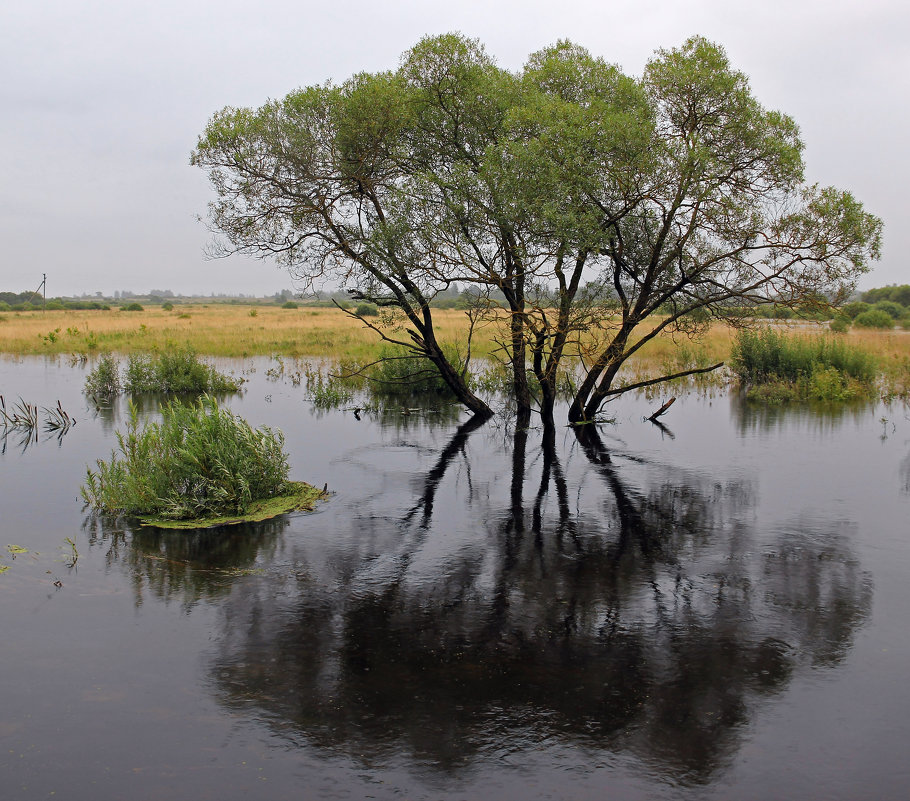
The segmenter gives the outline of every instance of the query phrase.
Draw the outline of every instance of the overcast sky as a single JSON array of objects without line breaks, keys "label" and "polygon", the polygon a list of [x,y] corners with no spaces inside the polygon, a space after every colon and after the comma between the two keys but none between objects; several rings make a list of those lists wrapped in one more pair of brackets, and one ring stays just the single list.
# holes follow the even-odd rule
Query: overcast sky
[{"label": "overcast sky", "polygon": [[905,254],[910,250],[910,160],[907,155],[910,102],[910,6],[897,0],[766,0],[762,3],[731,0],[614,2],[610,0],[465,0],[439,4],[418,1],[206,0],[6,0],[0,18],[0,290],[33,290],[47,272],[49,295],[166,289],[181,293],[239,292],[260,295],[294,288],[287,274],[271,263],[237,257],[211,261],[203,254],[211,235],[197,219],[213,196],[204,173],[188,164],[188,156],[210,115],[224,106],[257,106],[301,86],[397,66],[400,55],[424,35],[456,31],[479,38],[502,67],[518,70],[531,52],[566,37],[638,76],[655,48],[679,46],[689,35],[700,34],[724,46],[734,66],[747,74],[761,103],[794,116],[806,145],[807,179],[850,190],[885,223],[883,258],[860,286],[910,282]]}]

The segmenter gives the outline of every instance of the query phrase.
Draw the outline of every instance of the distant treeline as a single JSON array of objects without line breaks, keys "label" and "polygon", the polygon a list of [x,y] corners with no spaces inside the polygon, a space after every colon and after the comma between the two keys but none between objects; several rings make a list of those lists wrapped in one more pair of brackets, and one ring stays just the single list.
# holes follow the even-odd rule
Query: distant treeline
[{"label": "distant treeline", "polygon": [[910,285],[891,285],[883,287],[871,289],[863,293],[860,298],[861,301],[870,304],[874,304],[884,301],[894,302],[906,307],[910,308]]},{"label": "distant treeline", "polygon": [[[124,291],[116,293],[119,298],[73,299],[58,297],[45,299],[33,292],[20,292],[0,291],[0,312],[43,310],[109,310],[113,307],[127,308],[126,299],[139,299],[146,303],[170,308],[181,303],[225,303],[231,305],[282,305],[286,308],[294,308],[298,306],[354,308],[357,303],[345,292],[320,292],[313,296],[304,297],[285,290],[264,298],[220,296],[216,297],[180,296],[168,290],[158,290],[147,295]],[[800,309],[774,304],[758,305],[751,310],[731,310],[731,314],[735,314],[776,319],[800,319],[829,320],[843,314],[854,321],[860,314],[873,310],[886,313],[896,322],[910,318],[910,284],[874,288],[854,296],[853,300],[836,310],[827,305],[823,298]],[[472,288],[461,290],[456,286],[438,293],[430,302],[431,307],[461,309],[468,308],[477,302],[477,290]],[[487,300],[494,304],[501,303],[505,300],[501,292],[493,291]],[[546,304],[547,297],[545,292],[535,300],[541,304]],[[141,306],[131,302],[129,310],[141,310]]]},{"label": "distant treeline", "polygon": [[102,301],[82,300],[72,300],[60,298],[53,298],[45,300],[33,292],[26,292],[18,293],[3,291],[0,295],[0,311],[26,311],[46,309],[51,310],[67,310],[110,309],[110,305]]}]

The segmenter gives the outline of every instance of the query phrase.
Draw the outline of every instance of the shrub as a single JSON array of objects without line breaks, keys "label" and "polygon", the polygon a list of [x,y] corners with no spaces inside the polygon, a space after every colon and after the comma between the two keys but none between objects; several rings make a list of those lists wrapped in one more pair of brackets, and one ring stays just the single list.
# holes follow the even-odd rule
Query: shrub
[{"label": "shrub", "polygon": [[755,395],[768,399],[783,399],[788,395],[793,398],[839,400],[867,394],[873,390],[877,372],[876,360],[868,353],[849,345],[843,340],[820,337],[788,337],[768,328],[760,332],[740,331],[737,335],[731,354],[731,364],[742,385],[761,388]]},{"label": "shrub", "polygon": [[355,313],[360,316],[378,316],[379,312],[376,305],[369,303],[361,303],[356,306]]},{"label": "shrub", "polygon": [[890,329],[894,327],[894,319],[887,312],[877,309],[872,309],[858,314],[854,320],[854,325],[865,328]]},{"label": "shrub", "polygon": [[168,301],[162,304],[162,310],[166,311],[170,311],[173,310],[174,306],[173,302]]},{"label": "shrub", "polygon": [[212,366],[199,361],[194,351],[190,348],[166,350],[154,357],[146,354],[134,354],[130,356],[126,372],[125,390],[132,394],[152,392],[165,393],[203,393],[220,394],[239,391],[240,385],[234,378],[221,374]]},{"label": "shrub", "polygon": [[194,404],[170,403],[161,407],[161,423],[147,423],[140,431],[137,406],[130,404],[130,418],[126,434],[117,433],[120,458],[114,453],[109,463],[97,460],[98,471],[87,470],[86,482],[81,491],[85,502],[99,511],[174,519],[192,519],[222,515],[243,515],[251,502],[280,495],[288,486],[288,463],[282,434],[265,427],[253,430],[246,421],[219,407],[213,398],[205,395]]},{"label": "shrub", "polygon": [[281,308],[286,309],[298,309],[299,305],[296,301],[289,300],[282,304]]},{"label": "shrub", "polygon": [[839,315],[830,322],[829,327],[830,330],[835,333],[845,333],[849,330],[851,323],[850,318],[844,315]]},{"label": "shrub", "polygon": [[889,315],[893,320],[899,320],[907,314],[908,310],[902,304],[887,300],[876,302],[873,308],[875,310],[882,311]]},{"label": "shrub", "polygon": [[847,315],[853,321],[859,314],[870,310],[872,307],[869,303],[857,301],[845,304],[842,308],[843,313]]},{"label": "shrub", "polygon": [[123,305],[120,308],[121,311],[128,311],[132,312],[137,311],[144,311],[142,305],[136,302],[131,302],[131,303]]},{"label": "shrub", "polygon": [[110,398],[119,394],[121,388],[118,363],[109,352],[101,355],[97,365],[92,369],[87,377],[84,387],[85,394],[99,398]]},{"label": "shrub", "polygon": [[[380,354],[381,360],[371,369],[369,376],[371,392],[382,395],[406,395],[433,394],[443,396],[451,396],[451,390],[444,381],[435,365],[424,356],[416,355],[403,347],[383,348]],[[454,366],[460,364],[460,355],[456,352],[447,350],[446,354]]]}]

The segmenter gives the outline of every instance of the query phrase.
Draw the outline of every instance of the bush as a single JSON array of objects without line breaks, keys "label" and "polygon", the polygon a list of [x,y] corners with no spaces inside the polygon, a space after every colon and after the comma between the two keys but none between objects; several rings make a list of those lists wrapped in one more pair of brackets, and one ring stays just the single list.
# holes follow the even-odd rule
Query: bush
[{"label": "bush", "polygon": [[[371,369],[369,376],[371,392],[382,395],[428,395],[451,396],[451,390],[442,378],[436,366],[424,356],[416,355],[402,347],[382,348],[379,362]],[[457,352],[445,350],[452,364],[457,366],[460,362],[460,357]]]},{"label": "bush", "polygon": [[282,304],[281,308],[286,309],[298,309],[299,305],[296,301],[289,300]]},{"label": "bush", "polygon": [[179,520],[245,513],[251,502],[280,495],[288,486],[288,463],[282,434],[265,427],[254,430],[244,420],[223,409],[210,396],[203,396],[195,404],[187,405],[175,402],[161,406],[162,421],[139,428],[137,406],[130,404],[130,418],[126,434],[117,433],[120,457],[113,455],[109,464],[98,459],[96,472],[88,468],[86,482],[81,491],[85,502],[99,511]]},{"label": "bush", "polygon": [[864,302],[852,302],[844,305],[842,308],[843,313],[847,315],[851,320],[855,320],[858,315],[864,312],[871,310],[872,306],[868,303]]},{"label": "bush", "polygon": [[84,393],[97,398],[110,398],[119,394],[121,388],[118,363],[109,352],[101,355],[97,365],[92,369],[87,377],[84,387]]},{"label": "bush", "polygon": [[844,315],[839,315],[830,322],[829,327],[830,330],[835,333],[845,333],[849,330],[851,323],[850,318]]},{"label": "bush", "polygon": [[873,356],[838,339],[825,338],[789,337],[769,329],[760,332],[740,331],[737,335],[731,354],[731,365],[741,383],[752,388],[760,387],[753,395],[769,400],[779,400],[787,398],[841,400],[870,393],[874,389],[877,372],[877,363]]},{"label": "bush", "polygon": [[174,306],[173,302],[168,301],[162,304],[162,310],[166,311],[170,311],[173,310]]},{"label": "bush", "polygon": [[139,303],[135,302],[120,306],[120,311],[128,311],[132,312],[139,311],[144,311],[144,308]]},{"label": "bush", "polygon": [[359,316],[363,317],[368,316],[378,316],[379,312],[376,305],[368,303],[361,303],[356,306],[355,313]]},{"label": "bush", "polygon": [[233,378],[219,373],[213,366],[200,362],[192,348],[180,349],[169,349],[153,357],[147,354],[134,354],[129,357],[125,383],[126,391],[132,394],[138,394],[150,392],[163,393],[203,393],[220,394],[239,391],[240,383]]},{"label": "bush", "polygon": [[854,320],[854,325],[865,328],[890,329],[894,327],[894,319],[887,312],[877,309],[872,309],[858,314]]},{"label": "bush", "polygon": [[873,308],[875,310],[882,311],[889,315],[894,320],[899,320],[907,314],[908,310],[907,308],[900,304],[889,300],[885,300],[876,303]]}]

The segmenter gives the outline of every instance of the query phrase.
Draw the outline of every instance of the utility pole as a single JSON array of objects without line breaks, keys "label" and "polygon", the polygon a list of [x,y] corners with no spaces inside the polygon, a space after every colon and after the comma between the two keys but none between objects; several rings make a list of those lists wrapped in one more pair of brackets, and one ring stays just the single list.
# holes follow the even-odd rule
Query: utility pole
[{"label": "utility pole", "polygon": [[32,295],[27,302],[31,303],[30,302],[39,292],[42,292],[43,304],[43,312],[46,312],[46,273],[42,273],[42,281],[38,288],[34,291]]}]

